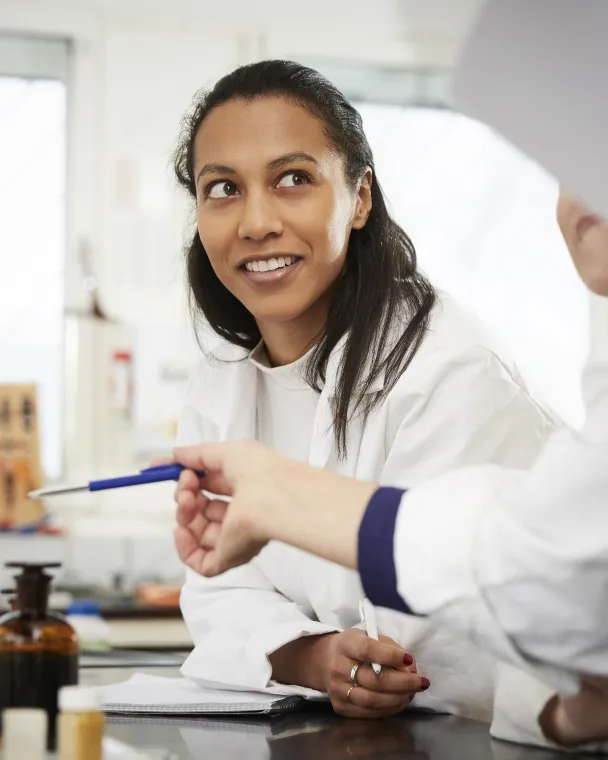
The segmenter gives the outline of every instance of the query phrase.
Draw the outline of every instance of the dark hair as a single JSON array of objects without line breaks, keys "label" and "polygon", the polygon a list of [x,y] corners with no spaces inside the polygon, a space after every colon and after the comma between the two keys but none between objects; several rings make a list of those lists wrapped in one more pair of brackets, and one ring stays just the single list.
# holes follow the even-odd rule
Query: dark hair
[{"label": "dark hair", "polygon": [[[349,422],[358,413],[366,414],[384,400],[408,366],[423,340],[436,297],[433,287],[418,270],[414,246],[404,231],[389,215],[379,182],[375,174],[372,181],[372,209],[364,228],[350,232],[346,268],[333,294],[324,333],[312,352],[306,371],[307,382],[319,393],[324,382],[330,353],[348,332],[340,365],[333,411],[335,438],[340,457],[346,456],[346,435]],[[347,182],[355,188],[367,168],[374,170],[373,156],[363,129],[361,116],[338,89],[316,71],[294,62],[269,60],[241,67],[219,80],[210,92],[197,95],[192,109],[184,118],[180,138],[174,156],[174,170],[180,184],[196,199],[193,158],[194,142],[198,129],[211,110],[233,99],[253,100],[265,96],[285,97],[297,102],[322,121],[328,139],[344,160]],[[195,327],[203,317],[220,336],[247,349],[255,348],[261,337],[255,318],[216,276],[196,230],[185,250],[191,309]],[[383,390],[366,398],[366,393],[382,375],[385,379]],[[400,323],[404,326],[396,340],[393,331]]]}]

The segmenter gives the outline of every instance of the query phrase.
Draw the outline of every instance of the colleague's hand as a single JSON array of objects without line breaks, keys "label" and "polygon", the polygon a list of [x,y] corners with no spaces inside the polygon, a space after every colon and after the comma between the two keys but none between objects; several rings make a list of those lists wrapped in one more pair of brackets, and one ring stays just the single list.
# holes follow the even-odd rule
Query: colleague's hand
[{"label": "colleague's hand", "polygon": [[[403,711],[417,693],[426,690],[430,684],[426,678],[417,674],[413,658],[393,640],[382,635],[377,642],[360,629],[349,629],[342,632],[319,637],[317,654],[323,688],[328,694],[334,709],[339,715],[357,718],[378,718],[389,717]],[[383,668],[377,676],[371,666],[372,662],[380,664]],[[352,667],[358,664],[354,685],[351,679]]]},{"label": "colleague's hand", "polygon": [[559,198],[557,213],[559,226],[569,250],[576,268],[582,280],[591,291],[599,295],[608,296],[608,222],[594,214],[575,198],[562,192]]},{"label": "colleague's hand", "polygon": [[[182,562],[202,575],[213,576],[253,558],[271,537],[265,529],[264,514],[269,511],[275,479],[272,475],[281,468],[281,458],[272,450],[255,442],[238,442],[228,444],[204,445],[177,450],[176,459],[186,466],[205,471],[205,477],[200,479],[192,470],[185,470],[181,475],[175,492],[177,525],[174,535],[176,547]],[[227,510],[229,502],[209,497],[202,493],[201,488],[232,500],[231,508]]]},{"label": "colleague's hand", "polygon": [[[262,444],[251,441],[200,445],[175,449],[174,460],[189,468],[180,478],[175,496],[178,507],[175,540],[178,552],[183,562],[202,575],[213,576],[250,560],[272,539],[285,542],[350,568],[357,568],[357,543],[360,523],[368,503],[377,486],[286,459]],[[200,489],[228,498],[229,502],[205,496]],[[199,479],[192,470],[205,471],[205,476]]]},{"label": "colleague's hand", "polygon": [[586,676],[581,678],[581,686],[579,694],[575,697],[567,698],[556,696],[548,702],[540,717],[540,724],[546,736],[556,743],[566,746],[575,746],[581,744],[608,740],[608,678]]}]

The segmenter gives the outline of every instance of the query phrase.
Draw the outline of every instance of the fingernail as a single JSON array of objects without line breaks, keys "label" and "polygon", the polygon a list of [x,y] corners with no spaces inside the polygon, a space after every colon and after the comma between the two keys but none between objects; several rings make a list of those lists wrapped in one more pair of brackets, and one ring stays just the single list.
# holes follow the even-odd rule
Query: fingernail
[{"label": "fingernail", "polygon": [[430,686],[430,680],[426,677],[422,676],[420,680],[421,684],[421,690],[423,691],[427,690]]},{"label": "fingernail", "polygon": [[408,653],[406,653],[403,658],[403,663],[405,666],[409,666],[413,664],[414,660],[414,658]]}]

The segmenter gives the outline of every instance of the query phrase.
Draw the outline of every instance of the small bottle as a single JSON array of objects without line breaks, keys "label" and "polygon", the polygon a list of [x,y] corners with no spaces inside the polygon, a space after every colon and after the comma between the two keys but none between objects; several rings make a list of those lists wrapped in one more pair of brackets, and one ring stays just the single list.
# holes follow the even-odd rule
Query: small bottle
[{"label": "small bottle", "polygon": [[48,714],[47,746],[50,750],[55,747],[57,703],[58,692],[61,687],[78,683],[78,639],[75,631],[61,615],[48,613],[48,599],[51,577],[44,568],[59,566],[55,564],[29,564],[7,563],[6,567],[19,568],[23,571],[16,579],[17,587],[17,610],[0,616],[0,712],[8,708],[43,708]]},{"label": "small bottle", "polygon": [[59,705],[60,713],[58,721],[58,760],[102,760],[102,752],[104,725],[104,719],[101,709],[101,701],[99,691],[93,688],[86,688],[74,686],[69,686],[61,689],[59,696]]},{"label": "small bottle", "polygon": [[38,708],[12,708],[4,711],[2,715],[3,727],[3,738],[4,760],[45,760],[48,717],[46,711]]}]

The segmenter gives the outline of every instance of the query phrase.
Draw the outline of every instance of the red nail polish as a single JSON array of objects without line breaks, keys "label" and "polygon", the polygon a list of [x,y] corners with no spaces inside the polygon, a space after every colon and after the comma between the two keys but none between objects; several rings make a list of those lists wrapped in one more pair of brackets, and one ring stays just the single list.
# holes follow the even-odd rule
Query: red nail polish
[{"label": "red nail polish", "polygon": [[430,686],[430,680],[422,675],[421,679],[421,690],[423,691],[427,690]]},{"label": "red nail polish", "polygon": [[414,658],[408,653],[406,653],[403,658],[403,663],[405,666],[409,666],[413,664],[414,660]]}]

